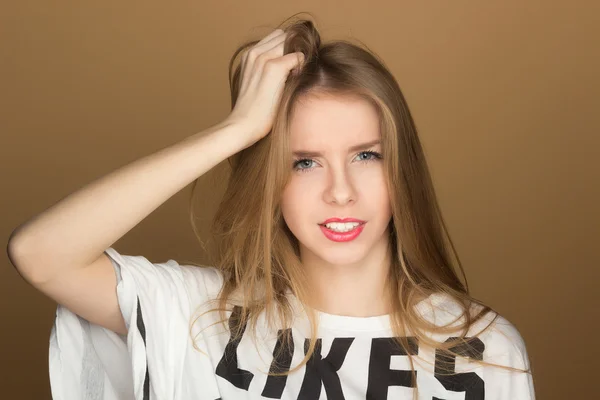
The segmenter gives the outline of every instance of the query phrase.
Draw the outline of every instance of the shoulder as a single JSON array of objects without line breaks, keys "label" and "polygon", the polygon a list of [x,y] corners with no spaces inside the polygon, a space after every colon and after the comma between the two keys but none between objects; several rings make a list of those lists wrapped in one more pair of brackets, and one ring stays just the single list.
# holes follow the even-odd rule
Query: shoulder
[{"label": "shoulder", "polygon": [[[472,338],[476,337],[483,350],[484,361],[508,365],[518,368],[529,369],[528,355],[524,338],[518,328],[508,318],[491,309],[481,315],[469,328],[467,336]],[[439,325],[449,324],[449,326],[457,326],[465,322],[466,316],[465,307],[452,297],[444,293],[436,293],[419,305],[422,315],[429,321]],[[482,312],[484,307],[477,303],[471,303],[469,310],[470,316],[476,316]]]},{"label": "shoulder", "polygon": [[515,325],[505,317],[494,311],[490,312],[481,320],[486,323],[478,323],[478,328],[484,329],[480,335],[481,340],[485,343],[484,361],[492,362],[517,368],[526,369],[530,367],[528,354],[525,341],[521,333]]}]

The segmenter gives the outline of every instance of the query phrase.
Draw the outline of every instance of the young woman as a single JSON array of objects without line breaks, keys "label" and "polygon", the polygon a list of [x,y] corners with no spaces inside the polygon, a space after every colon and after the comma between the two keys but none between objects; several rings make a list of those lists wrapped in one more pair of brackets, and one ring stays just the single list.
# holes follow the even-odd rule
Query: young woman
[{"label": "young woman", "polygon": [[[415,125],[398,84],[382,62],[367,50],[343,40],[324,44],[311,20],[298,20],[238,49],[229,63],[233,110],[225,120],[174,145],[136,161],[87,185],[16,229],[9,243],[9,257],[24,278],[59,304],[50,342],[50,382],[55,399],[413,399],[535,399],[525,343],[514,325],[472,297],[455,272],[447,236]],[[110,246],[174,194],[228,158],[232,175],[212,227],[211,266],[183,265],[173,260],[155,264],[143,257],[123,255]]]}]

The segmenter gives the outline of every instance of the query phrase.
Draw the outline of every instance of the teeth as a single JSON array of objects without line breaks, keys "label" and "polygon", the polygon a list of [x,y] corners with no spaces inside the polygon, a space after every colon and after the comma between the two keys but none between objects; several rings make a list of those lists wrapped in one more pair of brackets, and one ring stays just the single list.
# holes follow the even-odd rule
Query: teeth
[{"label": "teeth", "polygon": [[352,222],[350,223],[331,223],[325,224],[326,227],[334,231],[341,232],[347,232],[354,229],[355,228],[360,224],[356,222]]}]

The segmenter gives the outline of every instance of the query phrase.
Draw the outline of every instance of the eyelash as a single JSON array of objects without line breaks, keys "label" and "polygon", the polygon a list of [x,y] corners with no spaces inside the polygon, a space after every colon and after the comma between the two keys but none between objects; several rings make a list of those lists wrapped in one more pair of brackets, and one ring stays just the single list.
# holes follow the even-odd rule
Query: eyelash
[{"label": "eyelash", "polygon": [[[305,161],[314,161],[314,160],[306,158],[302,158],[304,159],[298,159],[294,161],[293,165],[293,169],[297,171],[305,172],[309,171],[314,168],[311,167],[309,168],[298,168],[299,164]],[[363,151],[359,153],[358,154],[358,155],[363,154],[368,154],[374,157],[374,158],[363,160],[359,160],[366,163],[377,160],[378,159],[382,159],[382,155],[380,153],[373,151]]]}]

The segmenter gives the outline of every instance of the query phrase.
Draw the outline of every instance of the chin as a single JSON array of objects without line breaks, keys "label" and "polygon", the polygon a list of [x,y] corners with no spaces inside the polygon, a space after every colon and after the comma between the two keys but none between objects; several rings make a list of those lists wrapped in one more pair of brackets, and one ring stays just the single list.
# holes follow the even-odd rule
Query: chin
[{"label": "chin", "polygon": [[327,263],[333,265],[349,265],[359,263],[366,258],[365,244],[349,242],[345,243],[337,243],[331,242],[331,245],[320,243],[313,243],[309,246],[305,246],[304,251],[311,255],[309,257],[315,257],[322,260]]}]

